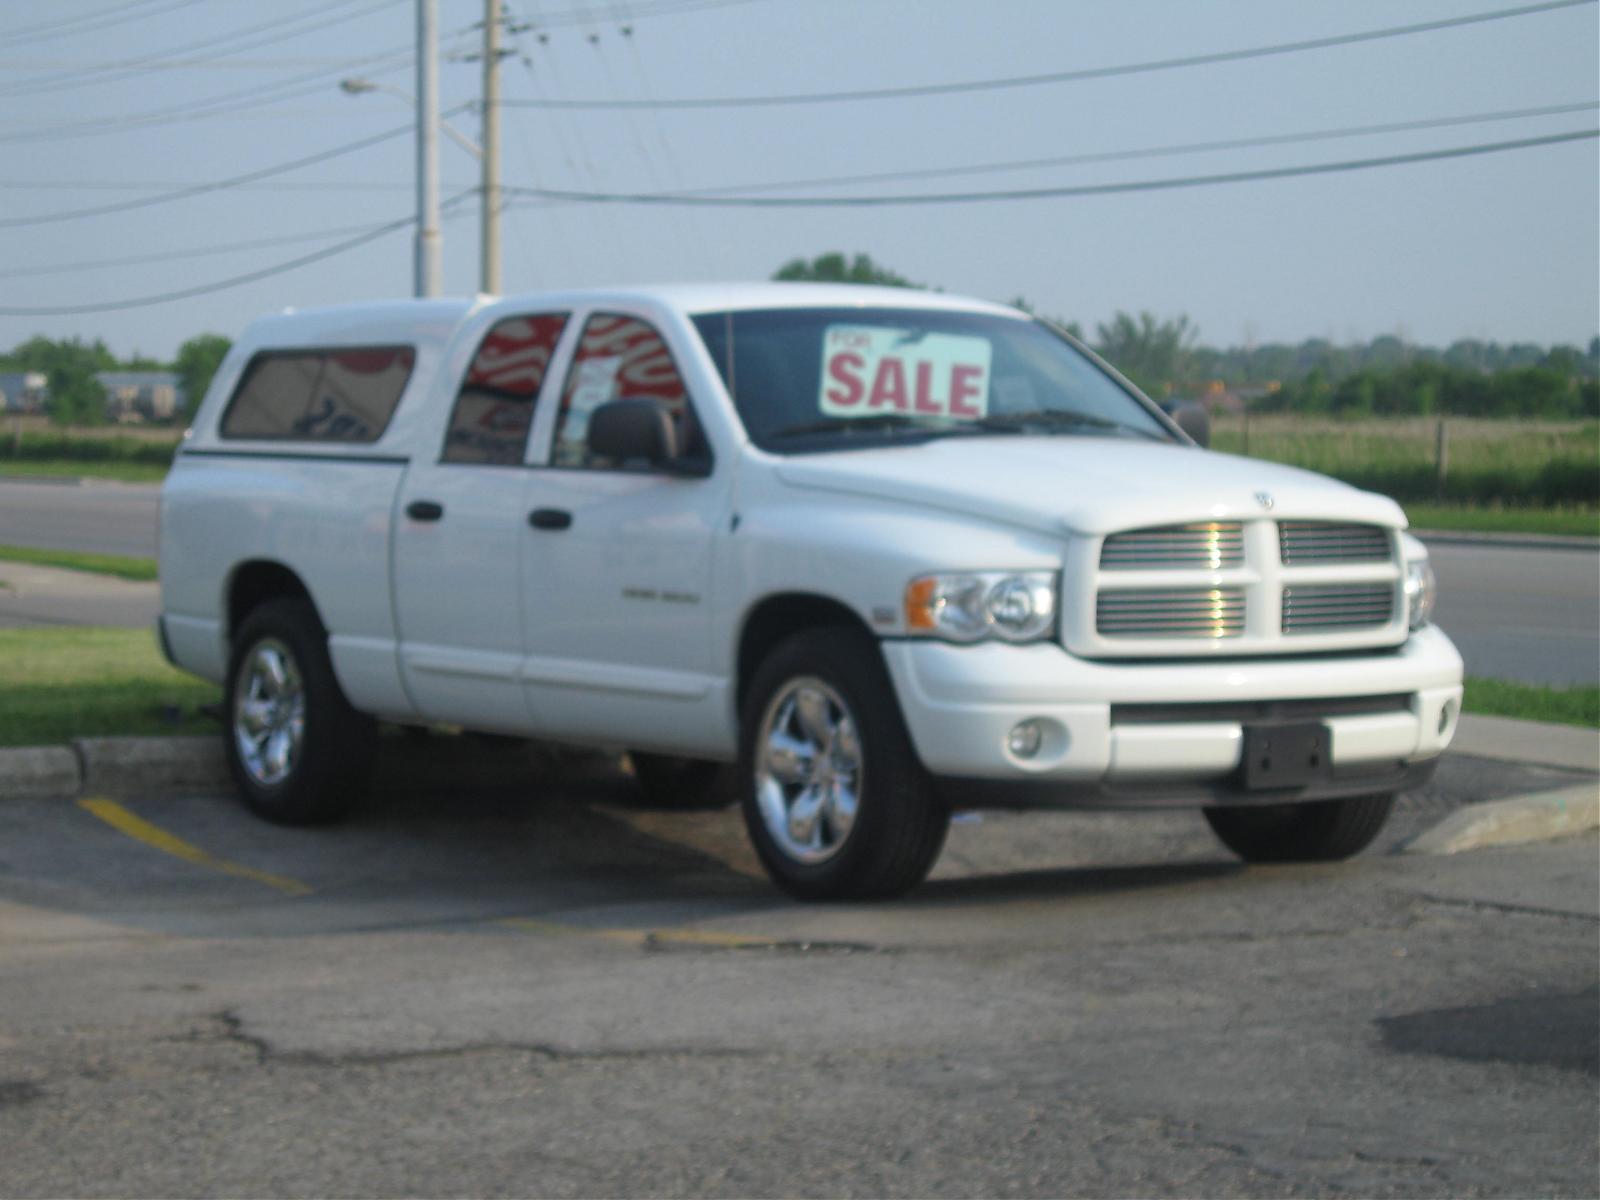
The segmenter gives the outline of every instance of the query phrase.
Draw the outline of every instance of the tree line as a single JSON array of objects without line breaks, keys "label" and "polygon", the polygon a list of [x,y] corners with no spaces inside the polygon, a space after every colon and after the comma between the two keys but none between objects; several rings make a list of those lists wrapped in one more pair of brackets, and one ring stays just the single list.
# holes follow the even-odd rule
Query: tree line
[{"label": "tree line", "polygon": [[207,333],[185,340],[172,363],[135,353],[120,359],[99,339],[87,343],[79,338],[57,339],[34,336],[0,356],[0,372],[36,372],[45,376],[48,399],[46,410],[53,422],[64,425],[96,425],[106,421],[106,396],[95,375],[111,371],[170,371],[178,376],[187,408],[180,418],[186,420],[203,395],[232,342],[224,336]]},{"label": "tree line", "polygon": [[[1118,312],[1088,337],[1077,320],[1045,317],[1097,351],[1150,395],[1162,399],[1201,399],[1220,390],[1242,395],[1250,410],[1353,417],[1413,415],[1568,418],[1600,418],[1600,337],[1592,338],[1586,350],[1568,344],[1555,346],[1462,339],[1442,349],[1413,345],[1391,334],[1343,346],[1323,338],[1221,349],[1199,344],[1199,331],[1185,314],[1163,319],[1149,312]],[[105,396],[94,376],[100,371],[167,370],[178,375],[190,416],[232,343],[224,336],[205,332],[185,341],[170,364],[136,353],[120,360],[99,340],[31,338],[0,356],[0,372],[37,372],[46,376],[51,419],[63,425],[99,424],[105,420]],[[833,253],[785,262],[774,279],[927,288],[861,254]],[[1032,313],[1035,308],[1020,295],[1010,303]]]},{"label": "tree line", "polygon": [[[1250,410],[1342,416],[1441,415],[1565,418],[1600,418],[1600,337],[1592,338],[1586,350],[1568,344],[1555,346],[1462,339],[1442,349],[1415,345],[1391,334],[1342,346],[1324,338],[1221,349],[1199,344],[1199,332],[1186,315],[1162,319],[1149,312],[1117,312],[1108,322],[1096,324],[1092,339],[1075,320],[1047,318],[1088,344],[1154,398],[1201,399],[1219,390],[1239,394]],[[793,259],[780,268],[774,279],[921,287],[863,254],[829,253],[811,260]],[[1032,313],[1036,310],[1020,296],[1010,303]]]}]

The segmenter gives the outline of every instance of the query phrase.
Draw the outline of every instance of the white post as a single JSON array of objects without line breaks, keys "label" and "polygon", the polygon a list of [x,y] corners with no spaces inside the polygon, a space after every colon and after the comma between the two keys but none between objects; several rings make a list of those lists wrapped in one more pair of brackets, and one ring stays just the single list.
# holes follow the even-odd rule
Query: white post
[{"label": "white post", "polygon": [[483,56],[483,131],[481,165],[481,291],[497,295],[501,290],[500,255],[500,35],[500,0],[485,0]]},{"label": "white post", "polygon": [[418,31],[417,50],[417,171],[418,205],[415,256],[415,296],[434,297],[442,294],[442,245],[439,204],[437,36],[436,0],[417,0]]}]

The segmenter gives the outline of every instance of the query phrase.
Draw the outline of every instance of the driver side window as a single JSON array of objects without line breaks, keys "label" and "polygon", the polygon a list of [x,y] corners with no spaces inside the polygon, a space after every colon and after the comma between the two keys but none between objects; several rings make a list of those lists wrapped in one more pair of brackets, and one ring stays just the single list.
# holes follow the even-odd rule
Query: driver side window
[{"label": "driver side window", "polygon": [[608,470],[624,470],[625,464],[593,454],[587,442],[588,418],[599,406],[618,400],[643,399],[655,401],[667,412],[676,430],[680,458],[704,458],[707,452],[687,396],[687,390],[663,338],[653,326],[637,318],[613,314],[595,314],[586,321],[562,390],[551,463],[555,467]]}]

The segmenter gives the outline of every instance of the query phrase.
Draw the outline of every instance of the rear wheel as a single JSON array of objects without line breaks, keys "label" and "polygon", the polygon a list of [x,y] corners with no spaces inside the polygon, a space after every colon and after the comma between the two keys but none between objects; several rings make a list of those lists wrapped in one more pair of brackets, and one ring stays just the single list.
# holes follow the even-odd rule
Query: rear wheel
[{"label": "rear wheel", "polygon": [[1395,796],[1388,794],[1295,804],[1248,807],[1218,807],[1204,809],[1205,818],[1218,838],[1243,860],[1256,863],[1332,861],[1353,857],[1373,841],[1391,813]]},{"label": "rear wheel", "polygon": [[747,692],[741,725],[740,781],[745,820],[752,843],[773,881],[805,900],[889,897],[909,891],[925,878],[942,848],[950,813],[935,794],[911,744],[877,647],[867,636],[842,628],[803,631],[780,644],[759,667]]},{"label": "rear wheel", "polygon": [[300,597],[267,601],[249,614],[236,633],[227,683],[225,749],[228,764],[245,805],[264,819],[290,825],[327,823],[343,817],[359,796],[369,771],[376,743],[376,722],[352,709],[339,687],[328,655],[326,635],[311,604]]}]

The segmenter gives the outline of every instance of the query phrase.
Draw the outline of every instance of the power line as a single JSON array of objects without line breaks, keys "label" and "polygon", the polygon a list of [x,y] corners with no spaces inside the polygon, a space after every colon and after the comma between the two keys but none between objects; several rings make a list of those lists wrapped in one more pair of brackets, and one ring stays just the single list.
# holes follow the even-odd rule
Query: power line
[{"label": "power line", "polygon": [[[137,20],[145,19],[198,4],[202,0],[177,0],[153,12],[133,12],[133,10],[147,7],[157,0],[135,0],[113,7],[11,31],[0,36],[0,46],[20,45],[74,35],[92,29],[96,31]],[[113,17],[118,13],[128,14],[120,17]]]},{"label": "power line", "polygon": [[371,230],[370,222],[313,231],[244,241],[237,241],[179,250],[170,250],[111,258],[57,262],[41,266],[0,269],[0,279],[45,276],[144,264],[223,255],[274,246],[314,241],[319,241]]},{"label": "power line", "polygon": [[[729,7],[756,2],[756,0],[661,0],[653,5],[632,4],[627,7],[626,17],[627,22],[665,16],[674,16]],[[532,23],[533,31],[573,25],[591,25],[597,23],[594,13],[585,8],[579,8],[536,14]]]},{"label": "power line", "polygon": [[113,134],[128,130],[197,120],[260,108],[302,97],[324,93],[329,81],[349,72],[349,67],[370,64],[363,73],[370,77],[385,75],[409,66],[412,60],[412,47],[408,44],[350,61],[344,67],[306,72],[272,84],[260,85],[122,117],[82,120],[0,134],[0,143],[15,143]]},{"label": "power line", "polygon": [[198,296],[263,279],[346,252],[413,223],[409,217],[373,228],[362,234],[331,247],[316,251],[287,262],[210,284],[124,300],[84,305],[26,308],[0,307],[0,316],[55,316],[76,315],[144,307]]},{"label": "power line", "polygon": [[1600,111],[1600,102],[1589,102],[1361,126],[1130,149],[988,163],[699,188],[678,193],[688,195],[729,195],[788,189],[1001,173],[1010,171],[1162,157],[1236,149],[1295,144],[1352,137],[1450,127],[1556,115]]},{"label": "power line", "polygon": [[315,16],[324,16],[331,10],[350,9],[361,0],[336,0],[299,13],[176,47],[168,47],[165,52],[128,60],[114,68],[69,71],[0,88],[0,94],[15,96],[34,95],[134,78],[149,72],[151,63],[158,63],[172,53],[184,53],[227,44],[263,31],[274,31],[267,37],[245,42],[220,56],[287,40],[355,19],[394,5],[398,0],[381,0],[356,10],[303,25],[298,24]]},{"label": "power line", "polygon": [[1244,49],[1088,69],[985,80],[879,89],[759,96],[632,100],[598,98],[568,99],[505,100],[502,106],[542,109],[722,109],[913,98],[1068,83],[1215,64],[1336,47],[1472,25],[1596,3],[1596,0],[1548,0],[1542,3],[1420,23]]},{"label": "power line", "polygon": [[858,208],[1009,201],[1144,192],[1335,173],[1489,154],[1600,137],[1600,130],[1584,130],[1516,140],[1381,157],[1280,168],[1132,182],[978,192],[868,196],[776,197],[736,197],[687,194],[605,193],[508,187],[505,191],[542,200],[592,203],[733,208]]},{"label": "power line", "polygon": [[[1600,111],[1600,102],[1588,102],[1300,132],[1049,157],[871,173],[712,186],[672,192],[683,195],[734,195],[788,189],[1001,173],[1014,171],[1301,143],[1344,138]],[[183,195],[191,188],[212,189],[216,184],[185,185],[180,193],[171,193],[171,181],[88,179],[56,180],[0,179],[0,190],[108,190],[112,191],[147,190]],[[294,182],[229,182],[231,188],[267,191],[308,192],[414,191],[414,183],[365,180],[326,180]],[[171,255],[155,255],[111,262],[153,262]],[[0,270],[0,278],[40,272]],[[464,104],[452,111],[458,112],[470,107]]]},{"label": "power line", "polygon": [[[250,110],[324,92],[329,81],[350,73],[350,68],[361,67],[367,77],[380,77],[411,66],[415,47],[409,41],[372,54],[339,61],[339,65],[331,68],[322,67],[277,81],[117,117],[84,119],[0,133],[0,143],[15,143],[108,135],[135,129],[206,119]],[[444,38],[457,38],[471,32],[470,25],[446,31]]]},{"label": "power line", "polygon": [[[89,179],[65,180],[30,180],[0,179],[0,190],[61,191],[146,191],[167,192],[172,190],[174,181]],[[390,182],[346,180],[237,184],[239,190],[309,192],[416,191],[414,182]],[[184,183],[183,187],[198,186]]]},{"label": "power line", "polygon": [[[186,187],[156,195],[87,208],[61,211],[33,216],[0,220],[0,229],[45,224],[104,215],[165,203],[230,188],[346,155],[412,132],[415,126],[405,125],[362,139],[294,160],[226,179]],[[441,115],[442,119],[463,110],[459,107]]]},{"label": "power line", "polygon": [[[414,223],[416,218],[409,216],[370,228],[356,236],[339,243],[275,265],[214,282],[177,290],[116,301],[82,305],[28,308],[16,307],[0,307],[0,317],[68,316],[147,307],[218,292],[271,277],[345,253]],[[445,205],[452,205],[473,193],[467,192],[451,198]]]}]

